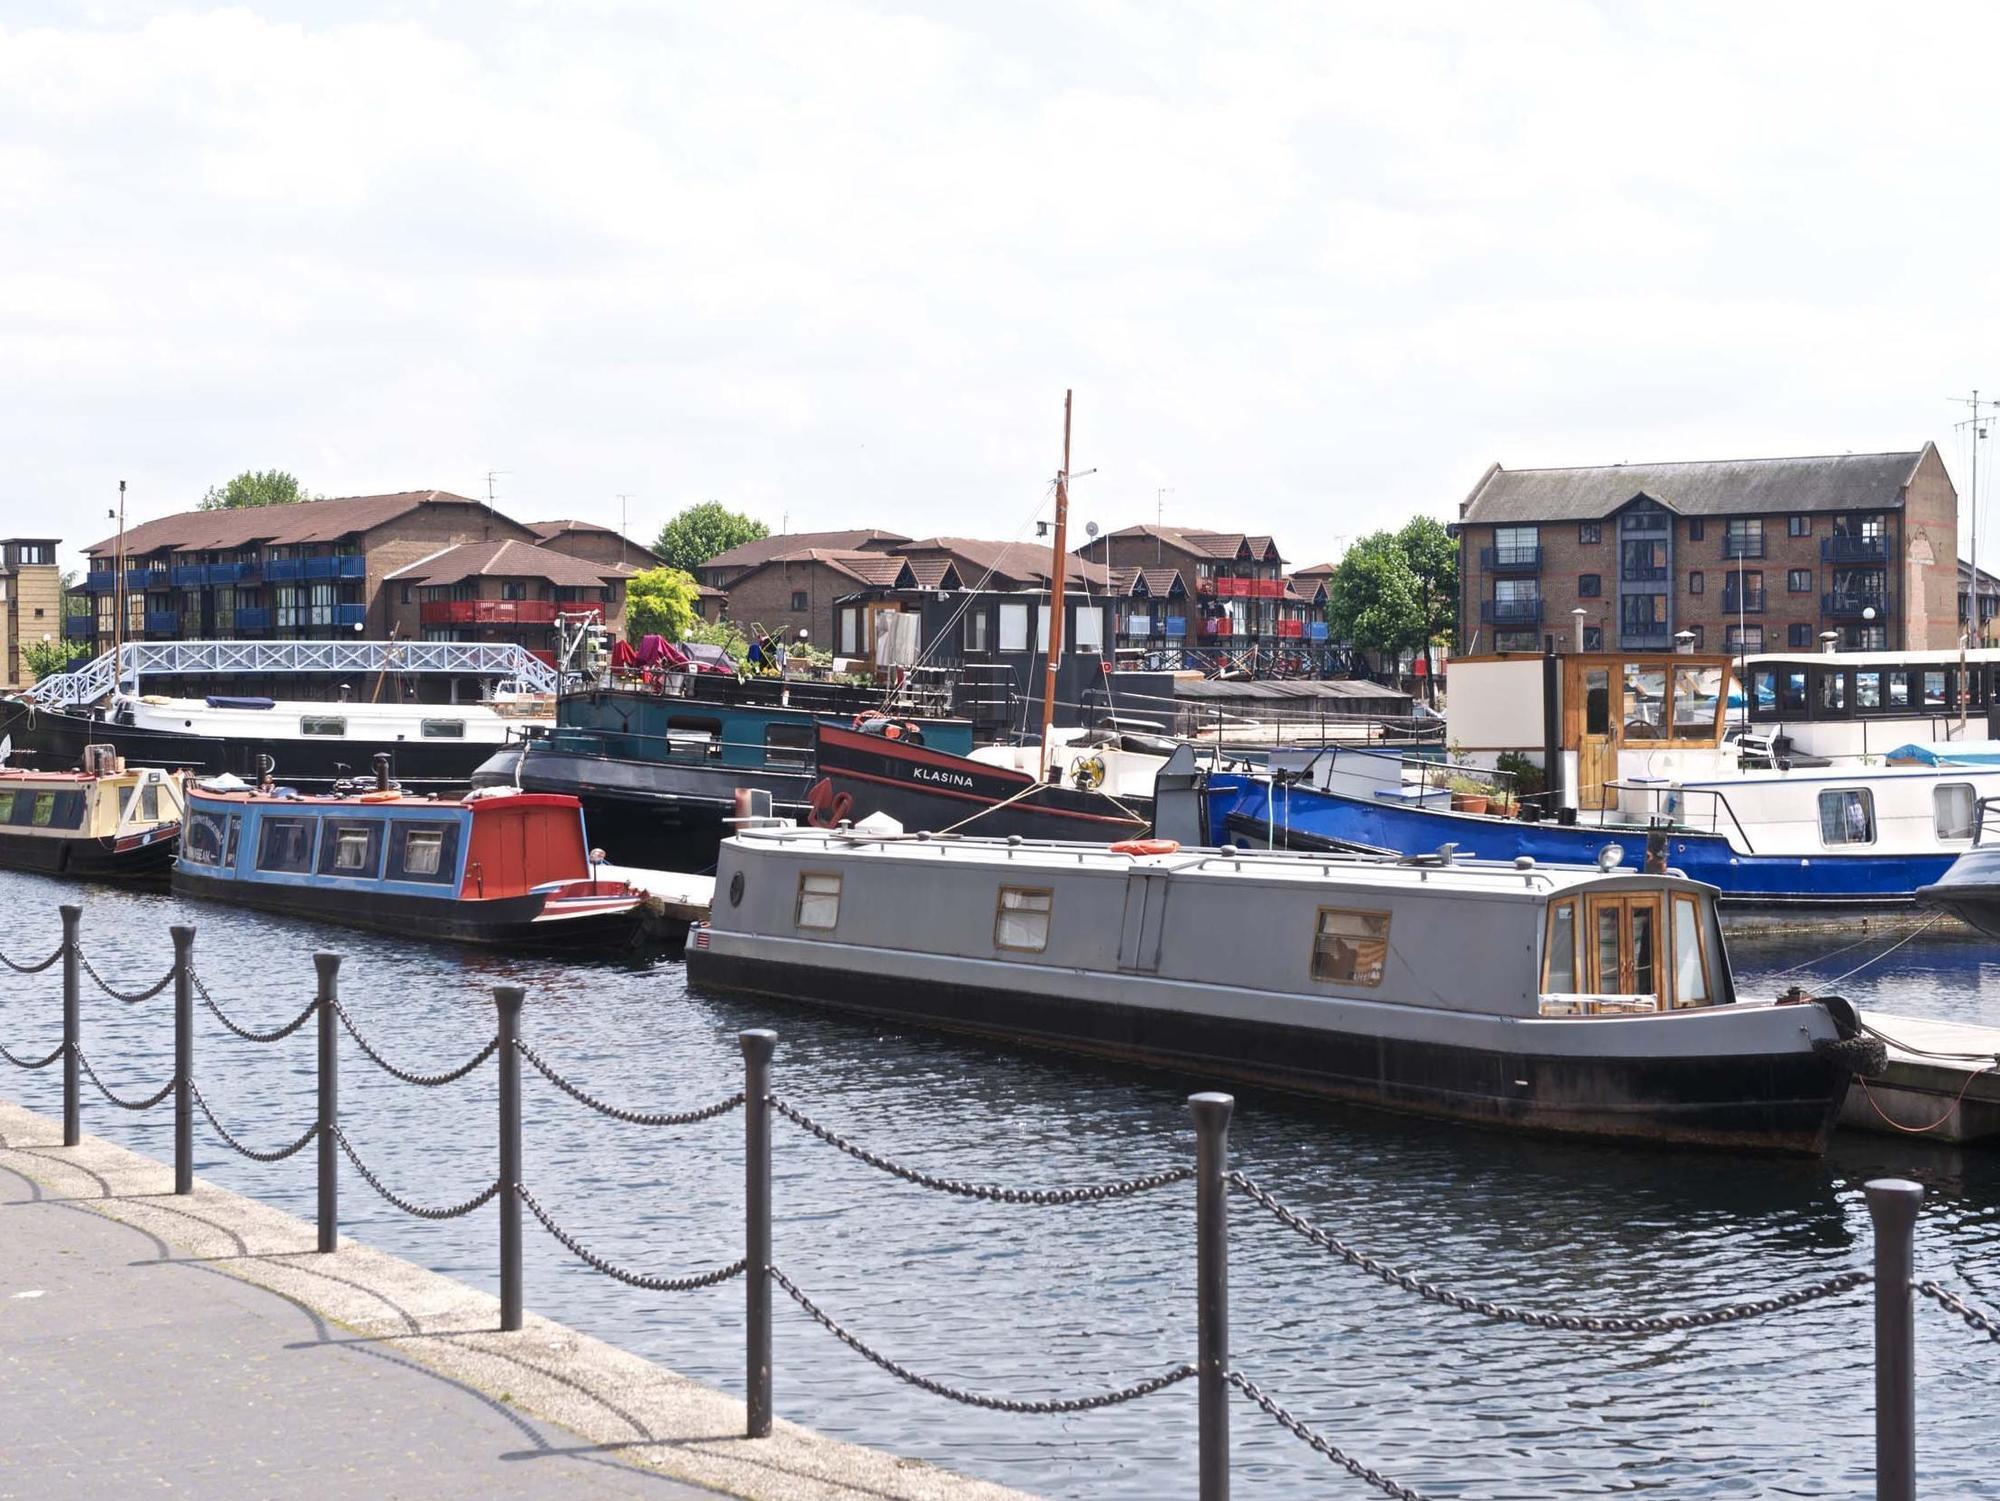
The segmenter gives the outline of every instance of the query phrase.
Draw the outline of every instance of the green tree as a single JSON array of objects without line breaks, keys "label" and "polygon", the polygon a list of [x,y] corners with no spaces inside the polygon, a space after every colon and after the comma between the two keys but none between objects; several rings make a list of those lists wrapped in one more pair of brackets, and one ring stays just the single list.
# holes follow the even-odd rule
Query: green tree
[{"label": "green tree", "polygon": [[1440,641],[1454,646],[1459,588],[1457,546],[1440,521],[1428,516],[1416,516],[1394,535],[1397,544],[1403,553],[1417,590],[1426,676],[1426,692],[1434,701],[1436,676],[1432,645]]},{"label": "green tree", "polygon": [[699,597],[696,582],[689,574],[669,566],[639,572],[628,579],[626,587],[626,627],[628,639],[635,641],[648,634],[658,634],[676,642],[685,639],[696,618],[696,606]]},{"label": "green tree", "polygon": [[85,643],[59,638],[26,642],[21,649],[23,664],[36,680],[62,673],[79,657],[87,654],[90,649]]},{"label": "green tree", "polygon": [[691,574],[705,561],[738,545],[769,536],[768,526],[745,515],[730,510],[719,502],[711,500],[686,508],[663,526],[652,549],[668,566]]},{"label": "green tree", "polygon": [[697,619],[689,628],[682,639],[687,642],[719,646],[740,664],[747,658],[748,642],[744,632],[732,621],[724,619],[713,622]]},{"label": "green tree", "polygon": [[244,471],[219,487],[211,487],[200,501],[200,509],[207,510],[250,508],[293,503],[312,498],[303,488],[297,478],[288,472],[272,469],[264,471]]},{"label": "green tree", "polygon": [[1379,652],[1399,652],[1420,643],[1425,631],[1420,587],[1397,535],[1386,531],[1363,536],[1348,551],[1329,583],[1329,627],[1335,637],[1352,647]]}]

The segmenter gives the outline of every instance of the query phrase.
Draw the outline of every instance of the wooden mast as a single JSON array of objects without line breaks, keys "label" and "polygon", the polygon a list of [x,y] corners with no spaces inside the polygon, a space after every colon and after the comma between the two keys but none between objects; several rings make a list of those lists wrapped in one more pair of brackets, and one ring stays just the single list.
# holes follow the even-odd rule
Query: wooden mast
[{"label": "wooden mast", "polygon": [[1050,619],[1047,641],[1043,643],[1046,663],[1040,742],[1040,779],[1047,780],[1050,757],[1050,738],[1056,700],[1058,668],[1064,639],[1064,601],[1066,562],[1067,492],[1070,464],[1072,391],[1066,389],[1065,398],[1062,466],[1056,480],[1054,537],[1052,553]]}]

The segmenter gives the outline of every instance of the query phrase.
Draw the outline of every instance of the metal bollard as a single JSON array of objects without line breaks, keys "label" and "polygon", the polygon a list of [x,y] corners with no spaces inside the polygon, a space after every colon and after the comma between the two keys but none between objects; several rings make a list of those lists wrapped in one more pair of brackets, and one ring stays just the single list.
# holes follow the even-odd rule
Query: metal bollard
[{"label": "metal bollard", "polygon": [[192,953],[196,930],[192,925],[173,925],[170,929],[174,946],[175,1041],[174,1194],[183,1196],[192,1193],[193,1167],[193,1123],[192,1100],[193,1042]]},{"label": "metal bollard", "polygon": [[754,1028],[738,1034],[745,1062],[746,1336],[747,1437],[769,1437],[773,1424],[771,1282],[771,1195],[770,1068],[777,1040],[775,1031]]},{"label": "metal bollard", "polygon": [[498,986],[494,992],[498,1012],[499,1130],[499,1210],[501,1331],[520,1331],[523,1316],[520,1178],[521,1174],[521,1124],[518,1034],[525,992],[521,986]]},{"label": "metal bollard", "polygon": [[63,1144],[67,1147],[78,1146],[81,1138],[79,1061],[80,1043],[80,925],[82,909],[79,905],[60,905],[63,934]]},{"label": "metal bollard", "polygon": [[1913,1295],[1914,1229],[1924,1190],[1919,1184],[1902,1179],[1879,1179],[1864,1184],[1864,1195],[1874,1228],[1875,1365],[1877,1501],[1915,1501],[1915,1407]]},{"label": "metal bollard", "polygon": [[336,1134],[338,1127],[338,1020],[335,1009],[338,998],[339,955],[322,951],[313,956],[317,972],[318,1111],[317,1168],[317,1251],[330,1254],[336,1250],[338,1235],[338,1154]]},{"label": "metal bollard", "polygon": [[1200,1501],[1229,1501],[1229,1440],[1228,1237],[1228,1131],[1235,1100],[1228,1094],[1205,1092],[1188,1098],[1196,1129],[1198,1365],[1198,1460]]}]

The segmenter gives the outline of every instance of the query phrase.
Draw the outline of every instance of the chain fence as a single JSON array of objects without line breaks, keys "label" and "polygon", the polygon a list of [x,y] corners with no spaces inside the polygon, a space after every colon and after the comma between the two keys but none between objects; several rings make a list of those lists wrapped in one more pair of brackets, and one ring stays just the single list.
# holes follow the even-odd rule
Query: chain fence
[{"label": "chain fence", "polygon": [[1640,1315],[1554,1313],[1523,1309],[1451,1291],[1363,1253],[1294,1212],[1242,1172],[1230,1172],[1229,1183],[1267,1211],[1277,1221],[1335,1257],[1393,1287],[1438,1305],[1500,1321],[1550,1330],[1593,1333],[1654,1334],[1712,1327],[1769,1315],[1855,1290],[1873,1281],[1871,1272],[1852,1270],[1766,1298],[1678,1314]]},{"label": "chain fence", "polygon": [[65,1055],[68,1044],[60,1042],[54,1051],[38,1061],[29,1061],[18,1056],[0,1044],[0,1057],[13,1066],[28,1071],[36,1071],[49,1066]]},{"label": "chain fence", "polygon": [[320,1003],[317,997],[308,1002],[305,1008],[290,1021],[268,1031],[251,1028],[239,1023],[225,1012],[213,998],[198,974],[190,970],[190,979],[194,990],[205,1006],[228,1031],[249,1042],[260,1044],[274,1043],[290,1036],[316,1015]]},{"label": "chain fence", "polygon": [[127,1005],[137,1004],[156,997],[172,984],[177,974],[177,966],[171,966],[157,982],[142,990],[130,992],[120,990],[106,981],[83,951],[78,949],[78,959],[82,969],[104,994]]},{"label": "chain fence", "polygon": [[1195,1365],[1184,1364],[1126,1387],[1075,1398],[1045,1399],[1017,1399],[1000,1397],[957,1388],[922,1375],[873,1349],[823,1310],[774,1264],[767,1269],[771,1278],[806,1313],[841,1342],[883,1370],[914,1387],[963,1405],[1008,1413],[1049,1415],[1083,1412],[1124,1404],[1153,1395],[1198,1374]]},{"label": "chain fence", "polygon": [[363,1035],[343,1005],[337,1000],[331,1003],[336,1015],[344,1028],[366,1056],[385,1072],[400,1081],[420,1087],[439,1087],[453,1083],[471,1074],[495,1054],[499,1046],[497,1033],[469,1060],[455,1068],[435,1073],[423,1073],[403,1069],[387,1060]]},{"label": "chain fence", "polygon": [[515,1045],[520,1054],[534,1069],[559,1090],[596,1112],[623,1123],[647,1127],[674,1127],[691,1125],[722,1117],[743,1106],[748,1096],[741,1091],[708,1105],[680,1112],[658,1113],[642,1112],[612,1105],[594,1096],[560,1074],[526,1042],[518,1040]]},{"label": "chain fence", "polygon": [[707,1272],[677,1278],[659,1277],[627,1270],[590,1251],[562,1227],[539,1202],[523,1183],[514,1186],[521,1200],[552,1237],[591,1268],[622,1283],[645,1290],[667,1293],[688,1292],[718,1285],[744,1274],[748,1260],[741,1259]]},{"label": "chain fence", "polygon": [[767,1099],[771,1108],[804,1131],[853,1158],[890,1175],[924,1188],[950,1195],[991,1202],[1045,1206],[1100,1202],[1134,1196],[1192,1179],[1196,1171],[1191,1167],[1176,1168],[1123,1181],[1064,1189],[1021,1188],[987,1185],[938,1177],[907,1166],[862,1147],[803,1112],[775,1094]]},{"label": "chain fence", "polygon": [[1239,1370],[1230,1370],[1226,1379],[1280,1426],[1327,1459],[1396,1501],[1426,1501],[1421,1493],[1392,1479],[1354,1458],[1287,1410],[1267,1394],[1250,1378]]},{"label": "chain fence", "polygon": [[1931,1280],[1915,1284],[1915,1290],[1958,1317],[1976,1334],[1982,1335],[2000,1344],[2000,1322],[1974,1308],[1959,1297]]},{"label": "chain fence", "polygon": [[63,955],[66,946],[60,942],[57,947],[45,960],[34,963],[26,963],[14,959],[0,952],[0,964],[17,973],[30,975],[42,972],[54,965]]},{"label": "chain fence", "polygon": [[403,1198],[387,1188],[362,1160],[343,1131],[335,1126],[333,1136],[341,1151],[363,1179],[377,1194],[394,1207],[417,1218],[433,1221],[451,1220],[470,1214],[492,1200],[500,1193],[502,1185],[498,1178],[475,1196],[459,1204],[443,1207],[425,1206]]},{"label": "chain fence", "polygon": [[214,1131],[228,1147],[248,1159],[262,1163],[271,1164],[286,1160],[300,1151],[318,1136],[320,1128],[316,1121],[297,1139],[285,1147],[268,1152],[250,1148],[242,1143],[223,1126],[203,1095],[198,1085],[190,1085],[193,1099]]},{"label": "chain fence", "polygon": [[175,1088],[179,1081],[178,1074],[168,1080],[155,1094],[141,1101],[129,1100],[119,1095],[104,1084],[91,1064],[86,1054],[79,1049],[77,1056],[81,1068],[101,1094],[113,1104],[127,1111],[142,1112],[151,1109],[165,1099]]}]

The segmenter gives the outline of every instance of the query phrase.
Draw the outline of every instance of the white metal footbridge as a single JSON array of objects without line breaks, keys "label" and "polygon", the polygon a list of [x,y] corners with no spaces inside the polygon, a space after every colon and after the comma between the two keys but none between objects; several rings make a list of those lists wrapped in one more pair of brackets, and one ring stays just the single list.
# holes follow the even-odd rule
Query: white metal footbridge
[{"label": "white metal footbridge", "polygon": [[554,694],[559,687],[558,671],[516,644],[422,641],[344,640],[314,641],[191,641],[129,642],[72,671],[44,678],[25,691],[25,697],[45,708],[94,703],[116,690],[137,693],[144,675],[305,674],[448,674],[515,680],[527,691]]}]

